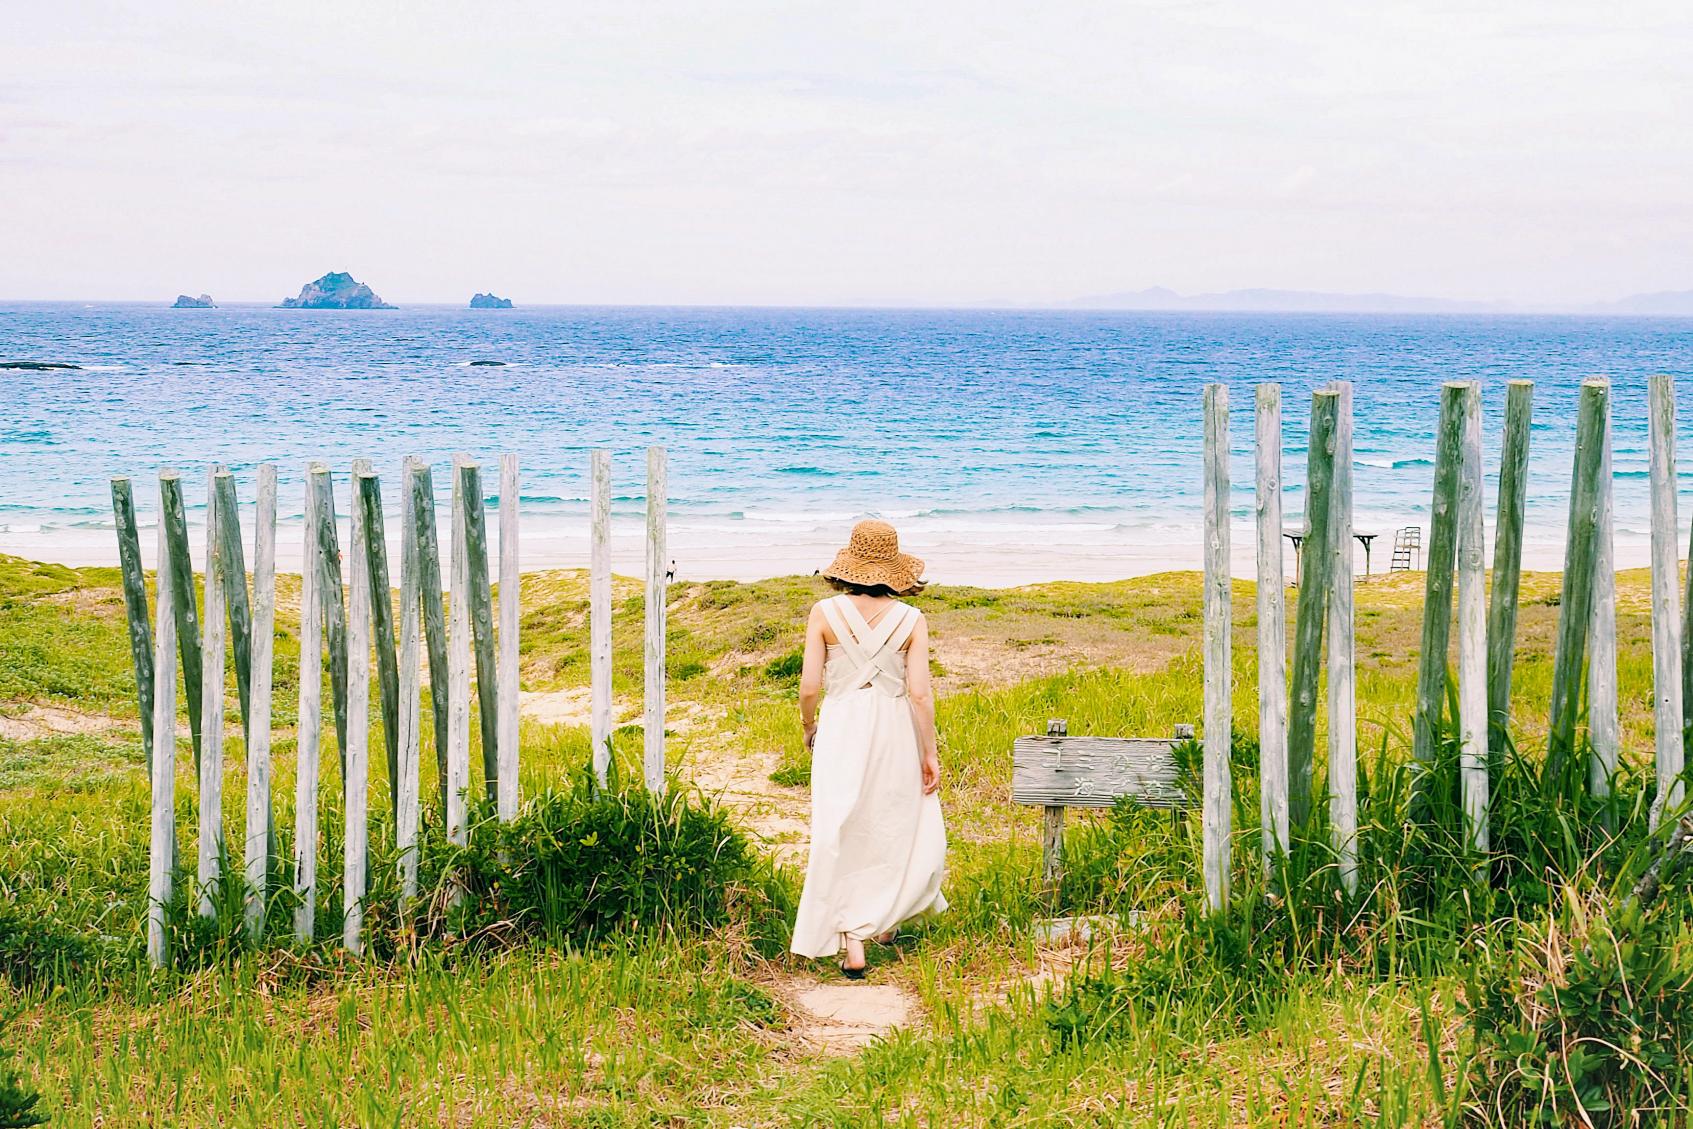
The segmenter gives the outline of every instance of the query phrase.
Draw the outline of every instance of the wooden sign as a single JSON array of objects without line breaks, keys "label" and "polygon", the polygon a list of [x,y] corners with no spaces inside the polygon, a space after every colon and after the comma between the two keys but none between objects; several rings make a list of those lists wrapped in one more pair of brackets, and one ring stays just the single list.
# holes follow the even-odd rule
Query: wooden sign
[{"label": "wooden sign", "polygon": [[1111,807],[1119,797],[1128,796],[1144,806],[1170,809],[1188,806],[1188,799],[1172,749],[1179,739],[1033,736],[1016,739],[1013,751],[1013,802],[1047,806]]}]

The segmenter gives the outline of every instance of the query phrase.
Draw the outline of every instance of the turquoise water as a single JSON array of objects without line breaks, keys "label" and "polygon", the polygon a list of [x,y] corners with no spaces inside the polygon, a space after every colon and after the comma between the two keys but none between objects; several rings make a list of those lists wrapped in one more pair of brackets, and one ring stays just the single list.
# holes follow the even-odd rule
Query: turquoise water
[{"label": "turquoise water", "polygon": [[1356,486],[1359,529],[1426,524],[1440,382],[1467,377],[1483,381],[1490,472],[1496,461],[1505,379],[1537,381],[1531,473],[1530,563],[1557,564],[1566,504],[1577,385],[1589,374],[1613,378],[1618,561],[1645,560],[1645,377],[1656,370],[1676,375],[1683,397],[1693,393],[1693,320],[956,311],[539,308],[497,312],[421,307],[389,312],[307,312],[243,306],[193,312],[134,305],[0,304],[0,360],[71,361],[79,370],[0,372],[7,393],[0,425],[0,550],[67,560],[112,560],[108,478],[134,475],[144,519],[151,516],[155,470],[228,464],[249,499],[254,466],[268,459],[280,467],[283,525],[299,518],[305,462],[321,457],[340,470],[367,456],[389,480],[408,453],[443,463],[460,449],[489,461],[508,449],[522,458],[525,566],[582,563],[588,449],[604,445],[616,451],[621,550],[629,553],[642,502],[642,447],[669,446],[672,541],[682,574],[753,575],[803,566],[867,512],[892,517],[942,578],[995,580],[1122,575],[1199,562],[1199,388],[1210,380],[1232,386],[1237,559],[1250,572],[1252,388],[1259,379],[1284,383],[1289,521],[1297,521],[1310,389],[1337,377],[1356,381]]}]

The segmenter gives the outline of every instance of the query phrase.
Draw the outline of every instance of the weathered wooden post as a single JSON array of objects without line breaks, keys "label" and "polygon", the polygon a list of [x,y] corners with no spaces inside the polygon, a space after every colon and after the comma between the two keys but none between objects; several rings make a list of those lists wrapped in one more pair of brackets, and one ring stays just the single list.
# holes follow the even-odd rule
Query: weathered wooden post
[{"label": "weathered wooden post", "polygon": [[499,708],[491,591],[488,564],[484,498],[478,464],[466,459],[457,465],[464,518],[469,611],[474,651],[485,791],[488,801],[497,802],[499,767],[498,740],[498,718]]},{"label": "weathered wooden post", "polygon": [[153,764],[153,699],[154,691],[152,631],[134,507],[132,484],[128,478],[119,476],[111,479],[111,491],[131,652],[136,678],[137,698],[144,757],[150,778]]},{"label": "weathered wooden post", "polygon": [[353,504],[360,518],[364,532],[364,553],[360,561],[368,574],[371,615],[371,629],[375,650],[391,808],[397,815],[399,804],[399,727],[400,695],[394,636],[393,610],[380,480],[374,473],[368,460],[357,460],[353,474]]},{"label": "weathered wooden post", "polygon": [[1205,451],[1203,488],[1205,507],[1204,607],[1204,768],[1202,824],[1204,878],[1208,904],[1213,913],[1221,912],[1228,903],[1232,804],[1230,769],[1232,717],[1231,706],[1231,588],[1229,518],[1229,442],[1227,385],[1209,384],[1204,392],[1204,437]]},{"label": "weathered wooden post", "polygon": [[328,486],[328,473],[316,467],[308,470],[304,519],[301,573],[299,687],[296,768],[295,817],[295,930],[296,941],[310,944],[315,932],[318,814],[317,801],[322,719],[323,609],[326,601],[321,591],[325,573],[321,559],[327,551],[321,536],[322,497]]},{"label": "weathered wooden post", "polygon": [[1485,586],[1485,508],[1480,385],[1474,381],[1463,384],[1461,450],[1457,507],[1460,775],[1468,847],[1478,856],[1485,872],[1485,856],[1489,849],[1489,785],[1486,618],[1488,613]]},{"label": "weathered wooden post", "polygon": [[197,772],[202,748],[202,662],[196,597],[180,476],[174,471],[166,471],[160,477],[162,510],[160,519],[170,548],[168,573],[159,573],[159,583],[168,575],[173,587],[172,608],[176,618],[175,631],[183,669],[184,692],[189,715],[190,729]]},{"label": "weathered wooden post", "polygon": [[271,725],[273,685],[275,586],[275,537],[277,494],[276,467],[265,463],[258,468],[253,589],[253,614],[251,624],[250,707],[247,736],[247,772],[245,862],[247,893],[244,910],[248,935],[255,940],[262,934],[268,890],[269,865],[272,854]]},{"label": "weathered wooden post", "polygon": [[416,844],[420,817],[421,688],[421,606],[420,579],[421,570],[417,500],[414,485],[418,467],[415,458],[405,460],[402,495],[402,517],[398,734],[398,772],[395,830],[402,913],[416,896],[418,865]]},{"label": "weathered wooden post", "polygon": [[348,742],[347,723],[347,619],[343,588],[343,579],[332,475],[326,464],[315,461],[309,468],[309,475],[320,483],[317,525],[320,548],[318,564],[321,573],[317,590],[323,605],[322,626],[328,654],[332,700],[341,769],[345,774],[345,755]]},{"label": "weathered wooden post", "polygon": [[1356,709],[1355,682],[1353,565],[1353,387],[1350,381],[1335,381],[1330,386],[1337,394],[1330,533],[1334,556],[1332,590],[1328,612],[1328,769],[1331,836],[1343,888],[1349,896],[1357,891]]},{"label": "weathered wooden post", "polygon": [[1604,424],[1608,408],[1608,384],[1602,380],[1583,381],[1578,416],[1564,574],[1553,671],[1546,777],[1560,786],[1575,752],[1583,675],[1587,668],[1588,633],[1591,626]]},{"label": "weathered wooden post", "polygon": [[1327,605],[1334,560],[1332,533],[1332,490],[1340,394],[1332,390],[1314,391],[1307,459],[1306,532],[1300,563],[1300,585],[1297,603],[1288,732],[1289,785],[1289,820],[1293,828],[1303,828],[1310,816],[1318,688]]},{"label": "weathered wooden post", "polygon": [[1285,857],[1289,849],[1285,589],[1283,565],[1281,483],[1282,466],[1281,389],[1276,383],[1260,383],[1256,390],[1257,643],[1261,768],[1261,819],[1265,873],[1272,873],[1278,856]]},{"label": "weathered wooden post", "polygon": [[349,622],[347,688],[347,746],[344,752],[343,839],[343,946],[355,955],[362,953],[362,931],[368,860],[368,794],[370,675],[372,589],[368,539],[371,535],[360,498],[360,476],[370,477],[369,460],[359,459],[353,463],[352,480],[348,608]]},{"label": "weathered wooden post", "polygon": [[1495,548],[1490,609],[1487,633],[1489,648],[1488,677],[1488,703],[1491,750],[1503,750],[1509,738],[1510,703],[1515,631],[1519,600],[1522,539],[1526,508],[1526,481],[1531,429],[1533,382],[1513,379],[1508,386],[1495,527]]},{"label": "weathered wooden post", "polygon": [[156,622],[152,668],[156,678],[153,700],[153,755],[151,767],[151,808],[149,864],[148,957],[153,968],[161,968],[168,962],[167,912],[172,896],[172,883],[176,857],[175,820],[175,670],[177,646],[170,536],[166,522],[168,483],[177,484],[175,471],[166,470],[159,473],[160,496],[156,576]]},{"label": "weathered wooden post", "polygon": [[[1063,873],[1063,836],[1066,808],[1060,804],[1044,804],[1042,810],[1042,864],[1041,883],[1042,895],[1051,906],[1056,907],[1060,898]],[[1049,738],[1061,738],[1067,736],[1067,722],[1063,719],[1049,719],[1046,734]]]},{"label": "weathered wooden post", "polygon": [[1590,752],[1589,777],[1590,793],[1597,798],[1608,797],[1620,754],[1621,739],[1618,697],[1614,552],[1613,482],[1610,409],[1607,401],[1602,431],[1596,519],[1592,609],[1588,674],[1588,720]]},{"label": "weathered wooden post", "polygon": [[499,533],[500,564],[498,662],[498,768],[497,811],[501,821],[509,821],[516,815],[520,801],[519,761],[520,653],[519,645],[521,593],[519,562],[519,482],[517,456],[508,452],[501,457],[501,475]]},{"label": "weathered wooden post", "polygon": [[448,796],[447,735],[449,731],[450,676],[432,476],[430,466],[413,458],[408,463],[408,492],[412,501],[412,524],[417,550],[418,584],[430,677],[434,743],[437,765],[437,782],[442,818],[447,817],[449,807]]},{"label": "weathered wooden post", "polygon": [[1652,636],[1657,796],[1650,812],[1650,825],[1655,831],[1666,808],[1673,810],[1681,801],[1679,780],[1684,766],[1683,723],[1683,657],[1678,585],[1675,431],[1675,395],[1673,379],[1664,373],[1652,376],[1649,386],[1649,466],[1651,497],[1651,544]]},{"label": "weathered wooden post", "polygon": [[224,583],[225,565],[219,537],[219,501],[214,468],[207,480],[206,562],[204,577],[205,619],[204,623],[201,714],[203,747],[198,766],[198,910],[202,917],[214,917],[217,905],[212,893],[219,879],[223,857],[222,815],[225,609]]},{"label": "weathered wooden post", "polygon": [[646,788],[661,795],[665,787],[666,602],[667,588],[667,465],[665,448],[653,445],[648,451],[645,635],[644,776]]},{"label": "weathered wooden post", "polygon": [[461,473],[464,464],[455,458],[451,507],[450,574],[448,641],[448,724],[446,733],[447,835],[449,842],[463,846],[468,840],[467,793],[470,783],[469,758],[469,702],[471,671],[471,622],[467,509],[471,500],[466,497],[466,486],[475,482]]},{"label": "weathered wooden post", "polygon": [[213,477],[217,523],[217,539],[222,568],[222,589],[228,616],[230,643],[234,661],[238,698],[244,733],[251,729],[251,641],[252,629],[245,556],[239,514],[239,505],[234,476],[220,467]]},{"label": "weathered wooden post", "polygon": [[1446,699],[1447,665],[1452,613],[1452,591],[1457,548],[1456,508],[1462,469],[1462,444],[1467,384],[1450,381],[1443,386],[1436,451],[1418,680],[1413,725],[1413,751],[1415,759],[1425,766],[1434,763]]},{"label": "weathered wooden post", "polygon": [[590,626],[591,721],[592,764],[595,777],[602,790],[607,784],[614,714],[612,677],[611,470],[610,451],[596,450],[591,453],[590,470],[591,487]]}]

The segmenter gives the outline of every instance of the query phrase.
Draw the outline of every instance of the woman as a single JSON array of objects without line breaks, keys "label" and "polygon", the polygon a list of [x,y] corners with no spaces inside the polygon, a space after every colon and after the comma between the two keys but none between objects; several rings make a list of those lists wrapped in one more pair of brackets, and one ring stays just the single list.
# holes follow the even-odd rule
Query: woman
[{"label": "woman", "polygon": [[[922,560],[900,552],[896,530],[885,522],[867,519],[854,526],[849,543],[822,574],[841,594],[814,604],[809,617],[800,688],[800,704],[806,744],[812,753],[812,818],[809,862],[791,947],[800,956],[829,957],[845,948],[844,975],[862,980],[866,964],[864,941],[873,938],[888,944],[901,921],[947,907],[940,890],[945,854],[945,836],[938,794],[940,776],[926,624],[920,612],[895,598],[922,591]],[[826,687],[827,699],[819,717],[819,694]]]}]

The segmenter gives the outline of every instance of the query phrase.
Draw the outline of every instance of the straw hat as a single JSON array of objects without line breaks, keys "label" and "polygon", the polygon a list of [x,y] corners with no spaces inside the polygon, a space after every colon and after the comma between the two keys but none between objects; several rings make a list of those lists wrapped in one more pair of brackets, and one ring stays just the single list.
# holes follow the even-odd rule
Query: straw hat
[{"label": "straw hat", "polygon": [[900,552],[897,532],[892,525],[880,520],[866,519],[854,526],[847,546],[839,551],[830,566],[823,571],[823,576],[864,586],[885,585],[896,592],[904,593],[919,587],[925,564],[920,558]]}]

